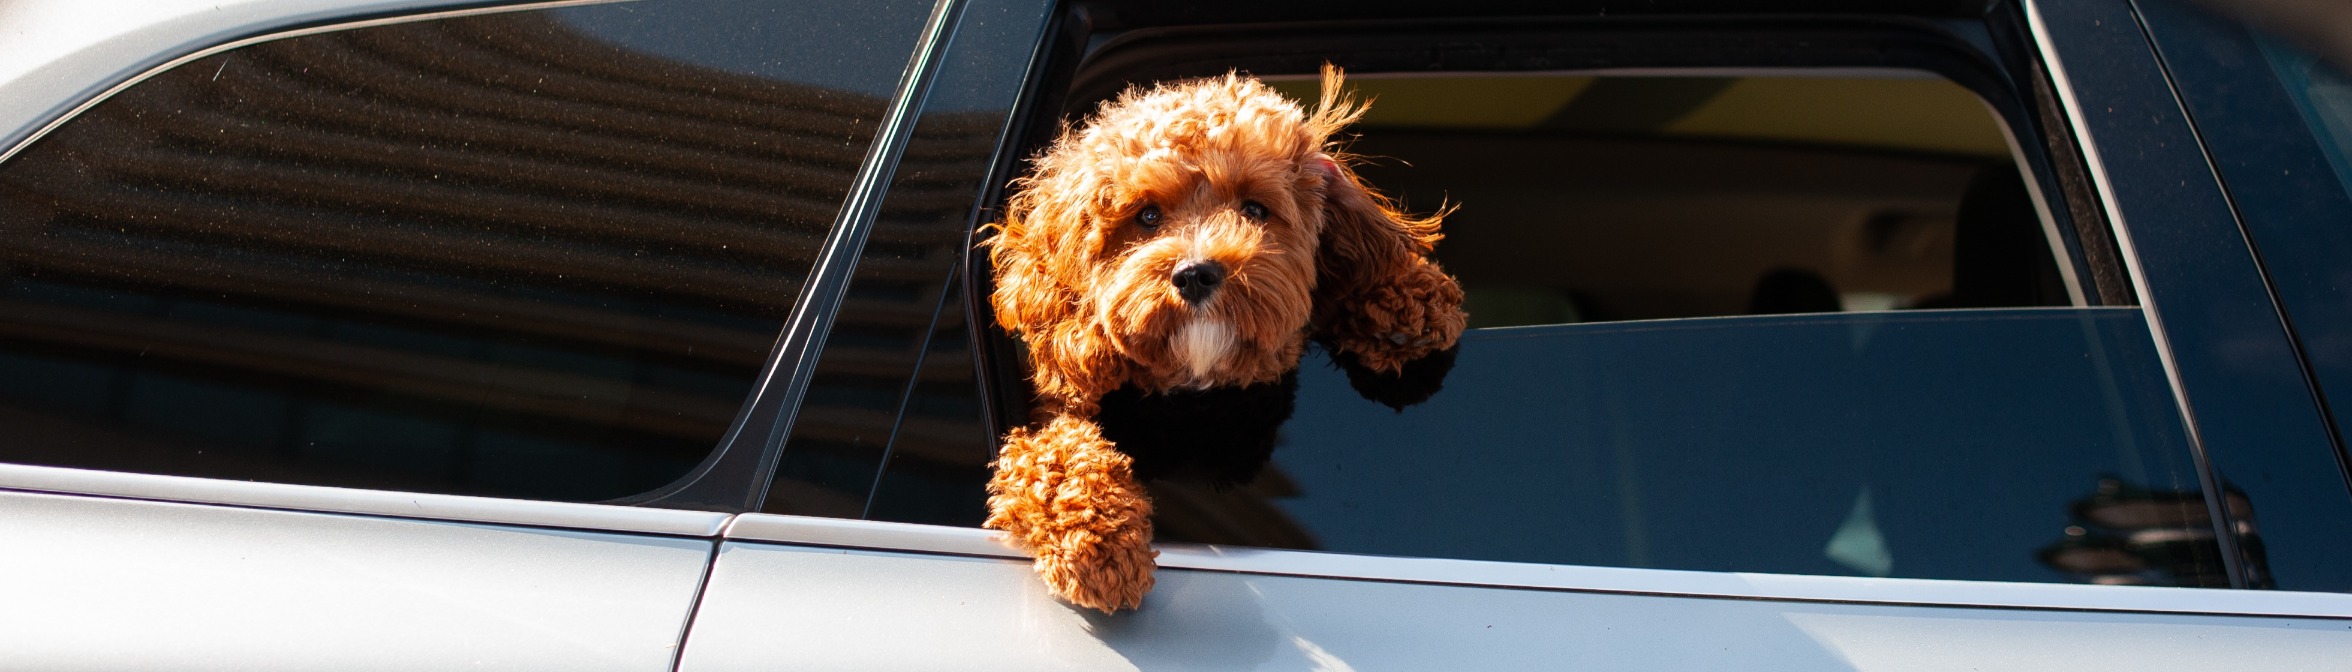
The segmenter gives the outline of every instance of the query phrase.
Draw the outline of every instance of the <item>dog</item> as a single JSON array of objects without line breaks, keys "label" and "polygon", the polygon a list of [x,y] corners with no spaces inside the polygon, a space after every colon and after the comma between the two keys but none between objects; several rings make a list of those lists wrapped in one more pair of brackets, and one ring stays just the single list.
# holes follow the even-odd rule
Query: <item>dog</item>
[{"label": "dog", "polygon": [[[1234,74],[1128,90],[1058,138],[1018,181],[987,248],[996,273],[991,301],[998,324],[1024,343],[1036,401],[1030,425],[1009,430],[993,466],[986,523],[1034,558],[1034,568],[1051,594],[1067,603],[1108,613],[1138,607],[1153,585],[1151,502],[1139,484],[1135,459],[1108,439],[1099,420],[1109,396],[1116,417],[1138,399],[1169,399],[1176,409],[1201,398],[1249,400],[1295,388],[1295,369],[1310,338],[1331,351],[1335,359],[1378,375],[1399,376],[1429,360],[1449,360],[1465,321],[1459,284],[1430,259],[1446,212],[1413,216],[1359,179],[1336,136],[1367,108],[1341,92],[1342,72],[1326,65],[1319,102],[1309,111],[1255,79]],[[1205,413],[1192,424],[1278,424],[1289,415],[1286,395],[1278,417]],[[1229,463],[1223,478],[1245,479],[1265,457],[1254,446]],[[1185,446],[1158,445],[1152,453],[1184,452]],[[1272,426],[1266,426],[1263,451],[1272,450]]]}]

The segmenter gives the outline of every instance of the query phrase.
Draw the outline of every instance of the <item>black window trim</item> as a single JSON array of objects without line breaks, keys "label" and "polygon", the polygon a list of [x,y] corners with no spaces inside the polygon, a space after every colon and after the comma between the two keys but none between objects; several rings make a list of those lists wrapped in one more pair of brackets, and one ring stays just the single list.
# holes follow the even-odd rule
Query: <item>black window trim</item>
[{"label": "black window trim", "polygon": [[990,296],[994,289],[992,267],[986,254],[975,252],[984,238],[979,226],[995,221],[1005,201],[1012,177],[1019,174],[1029,157],[1021,149],[1044,146],[1061,127],[1053,115],[1040,114],[1040,109],[1058,109],[1062,91],[1068,90],[1070,70],[1053,67],[1083,48],[1086,33],[1074,10],[1058,2],[1046,12],[1046,22],[1005,129],[1001,133],[989,184],[983,190],[966,243],[966,259],[958,267],[964,304],[967,342],[971,344],[984,428],[988,433],[991,450],[1007,430],[1026,423],[1029,389],[1018,347],[995,324]]}]

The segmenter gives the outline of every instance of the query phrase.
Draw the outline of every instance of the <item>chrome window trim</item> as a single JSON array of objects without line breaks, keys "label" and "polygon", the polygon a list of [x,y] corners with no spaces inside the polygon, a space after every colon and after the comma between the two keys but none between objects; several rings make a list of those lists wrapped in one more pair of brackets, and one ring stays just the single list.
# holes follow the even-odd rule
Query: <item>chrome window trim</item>
[{"label": "chrome window trim", "polygon": [[[2352,595],[2306,592],[1822,576],[1557,565],[1430,558],[1393,557],[1187,544],[1157,544],[1160,568],[1348,580],[1717,599],[1738,599],[1912,606],[2308,618],[2352,620]],[[1029,560],[991,530],[899,523],[751,513],[736,516],[722,534],[725,541],[781,543],[868,551]]]},{"label": "chrome window trim", "polygon": [[2114,192],[2102,158],[2086,122],[2065,65],[2051,43],[2048,28],[2039,8],[2043,0],[2026,0],[2022,3],[2038,55],[2042,60],[2066,116],[2069,129],[2075,136],[2077,149],[2083,156],[2088,176],[2100,199],[2100,208],[2105,215],[2136,295],[2140,297],[2139,308],[2146,315],[2167,380],[2176,398],[2181,400],[2190,443],[2202,456],[2202,444],[2193,423],[2186,422],[2185,395],[2175,357],[2152,302],[2140,262]]},{"label": "chrome window trim", "polygon": [[725,513],[390,491],[130,473],[0,463],[0,489],[73,495],[84,495],[283,510],[367,515],[387,517],[707,538],[719,535],[730,517]]},{"label": "chrome window trim", "polygon": [[[353,21],[335,21],[335,17],[418,9],[458,4],[464,0],[395,0],[370,2],[349,0],[268,0],[243,3],[242,11],[223,11],[223,3],[185,3],[211,7],[210,21],[177,16],[110,35],[63,53],[42,53],[39,46],[25,48],[26,54],[0,47],[0,62],[36,63],[36,68],[0,82],[0,100],[59,101],[46,106],[31,104],[42,111],[26,114],[14,104],[0,102],[0,162],[5,162],[26,147],[103,101],[156,75],[189,62],[250,45],[301,36],[420,21],[571,6],[627,2],[633,0],[554,0],[425,12]],[[162,38],[171,45],[161,49],[141,49],[119,43],[136,40],[142,30],[175,30],[176,38]],[[99,3],[75,3],[89,12],[117,16],[123,9]],[[336,22],[232,39],[310,20]],[[101,61],[128,54],[138,62],[110,68]],[[13,15],[0,11],[0,20],[41,15],[28,8]],[[6,32],[21,33],[43,28],[37,23]],[[101,77],[89,72],[93,68],[113,71]],[[95,83],[76,84],[76,73]],[[140,66],[157,58],[169,58],[161,63]],[[169,55],[194,48],[191,52],[173,58]],[[90,20],[87,15],[62,18]],[[11,27],[0,22],[0,31]],[[174,21],[196,25],[177,26]]]}]

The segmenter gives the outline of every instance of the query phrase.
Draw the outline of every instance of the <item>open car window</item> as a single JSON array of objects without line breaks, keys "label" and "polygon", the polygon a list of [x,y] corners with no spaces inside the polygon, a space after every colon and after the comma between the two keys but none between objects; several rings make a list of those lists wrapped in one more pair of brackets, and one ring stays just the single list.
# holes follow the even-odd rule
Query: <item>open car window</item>
[{"label": "open car window", "polygon": [[[1155,485],[1160,538],[1377,554],[1660,568],[1992,580],[2225,585],[2183,436],[2143,319],[2135,307],[2086,308],[2062,235],[2030,192],[1996,112],[1966,88],[1925,71],[1749,73],[1430,75],[1355,80],[1373,106],[1349,151],[1371,158],[1365,178],[1422,210],[1454,205],[1437,258],[1463,283],[1471,327],[1440,392],[1401,410],[1364,399],[1319,349],[1303,365],[1297,407],[1261,480],[1230,492],[1170,481]],[[2125,503],[2162,512],[2125,524],[2102,512]],[[1285,90],[1311,100],[1313,83],[1290,79]]]},{"label": "open car window", "polygon": [[[1733,315],[1956,307],[2081,305],[2060,235],[2031,199],[1998,120],[1969,89],[1920,71],[1850,72],[1830,70],[1735,76],[1558,74],[1363,76],[1351,82],[1374,103],[1349,151],[1369,158],[1365,178],[1421,210],[1454,205],[1437,258],[1464,284],[1472,327]],[[1291,78],[1282,88],[1301,100],[1313,100],[1315,83]]]},{"label": "open car window", "polygon": [[[1258,479],[1226,490],[1169,478],[1150,483],[1159,540],[1353,553],[1675,569],[2044,582],[2226,586],[2202,489],[2144,317],[2119,287],[2101,222],[2076,222],[2016,94],[1937,64],[1565,69],[1435,68],[1367,54],[1348,76],[1373,111],[1348,132],[1365,180],[1420,213],[1453,207],[1435,258],[1462,282],[1471,327],[1441,388],[1424,402],[1396,407],[1372,400],[1317,347],[1302,362],[1294,410]],[[1181,40],[1123,36],[1074,76],[1058,118],[1070,120],[1130,84],[1243,70],[1302,101],[1315,99],[1314,62],[1184,51]],[[881,490],[868,517],[976,524],[981,499],[904,517]],[[1005,423],[1021,419],[1019,395],[998,394]],[[1015,357],[998,362],[997,378],[1025,376]]]}]

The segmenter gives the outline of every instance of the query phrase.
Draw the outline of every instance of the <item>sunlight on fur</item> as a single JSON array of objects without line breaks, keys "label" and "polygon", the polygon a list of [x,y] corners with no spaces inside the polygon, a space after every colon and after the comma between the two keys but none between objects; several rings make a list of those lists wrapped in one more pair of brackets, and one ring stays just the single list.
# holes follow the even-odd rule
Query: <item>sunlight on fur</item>
[{"label": "sunlight on fur", "polygon": [[1187,325],[1177,333],[1177,349],[1188,365],[1196,381],[1206,379],[1210,371],[1220,363],[1232,343],[1232,331],[1221,322],[1213,320],[1196,320]]},{"label": "sunlight on fur", "polygon": [[991,301],[999,325],[1022,341],[1037,399],[1031,425],[1009,431],[993,469],[988,525],[1036,558],[1035,568],[1056,598],[1106,612],[1137,607],[1152,585],[1151,504],[1132,474],[1131,459],[1102,437],[1095,419],[1105,395],[1125,387],[1148,394],[1265,384],[1295,371],[1309,338],[1384,374],[1454,346],[1464,324],[1459,285],[1430,259],[1443,215],[1410,216],[1359,180],[1336,135],[1365,109],[1342,92],[1340,71],[1326,65],[1322,95],[1310,112],[1257,80],[1235,74],[1130,89],[1063,133],[1020,178],[987,247],[996,272]]}]

